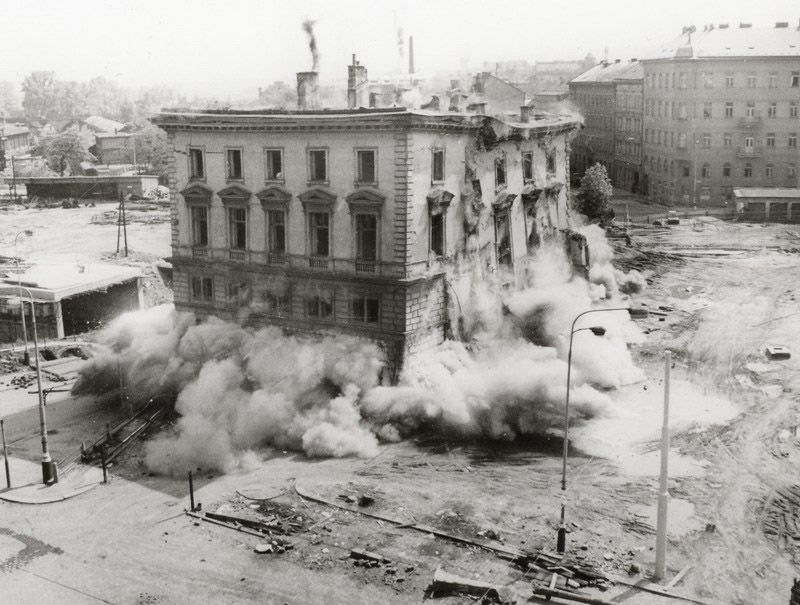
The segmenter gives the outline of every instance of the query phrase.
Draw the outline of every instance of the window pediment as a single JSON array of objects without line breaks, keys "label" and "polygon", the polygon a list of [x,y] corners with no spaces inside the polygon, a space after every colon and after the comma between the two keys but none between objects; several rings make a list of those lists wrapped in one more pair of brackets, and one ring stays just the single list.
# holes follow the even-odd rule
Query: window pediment
[{"label": "window pediment", "polygon": [[351,193],[344,198],[351,207],[370,208],[378,209],[383,207],[387,196],[375,188],[362,188]]},{"label": "window pediment", "polygon": [[298,195],[298,197],[304,205],[311,204],[317,205],[332,206],[336,200],[336,195],[324,188],[320,187],[313,187]]},{"label": "window pediment", "polygon": [[202,183],[194,183],[179,192],[187,202],[195,202],[210,203],[214,191],[208,186]]},{"label": "window pediment", "polygon": [[223,202],[239,202],[241,203],[248,202],[253,193],[249,190],[239,185],[232,185],[218,191],[217,194]]},{"label": "window pediment", "polygon": [[275,185],[263,189],[256,194],[262,205],[276,207],[284,208],[288,206],[291,200],[292,194],[288,190],[283,187]]},{"label": "window pediment", "polygon": [[435,187],[429,191],[426,197],[428,202],[430,213],[436,215],[445,211],[454,197],[454,194],[440,187]]},{"label": "window pediment", "polygon": [[496,198],[493,203],[493,207],[497,210],[504,210],[510,208],[517,196],[517,194],[509,193],[505,192],[501,192]]},{"label": "window pediment", "polygon": [[524,203],[536,203],[540,197],[544,189],[539,188],[532,184],[527,184],[523,189],[521,195],[522,199]]}]

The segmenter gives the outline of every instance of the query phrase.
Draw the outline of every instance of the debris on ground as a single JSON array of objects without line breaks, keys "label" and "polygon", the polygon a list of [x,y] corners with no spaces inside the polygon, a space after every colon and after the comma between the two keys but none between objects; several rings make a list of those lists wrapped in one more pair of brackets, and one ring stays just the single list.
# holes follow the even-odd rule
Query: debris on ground
[{"label": "debris on ground", "polygon": [[500,602],[500,591],[498,587],[488,583],[463,577],[450,573],[446,572],[440,567],[436,569],[432,582],[426,591],[426,598],[433,598],[447,596],[455,594],[462,594],[494,600],[496,602]]}]

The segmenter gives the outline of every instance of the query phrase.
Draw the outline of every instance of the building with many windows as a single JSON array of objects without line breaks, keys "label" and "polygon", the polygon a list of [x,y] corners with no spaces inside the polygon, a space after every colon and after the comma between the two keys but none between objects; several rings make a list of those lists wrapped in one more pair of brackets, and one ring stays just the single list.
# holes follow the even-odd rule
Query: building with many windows
[{"label": "building with many windows", "polygon": [[683,34],[644,59],[644,168],[648,195],[660,202],[707,205],[727,204],[732,198],[734,187],[797,187],[799,162],[797,140],[800,124],[798,109],[800,102],[800,28],[779,22],[773,27],[755,27],[743,23],[736,26],[707,26],[701,31],[686,27]]},{"label": "building with many windows", "polygon": [[406,355],[441,342],[449,332],[459,269],[471,260],[501,276],[511,286],[524,283],[524,261],[530,248],[568,228],[568,138],[577,125],[573,119],[532,113],[526,106],[516,116],[494,117],[474,112],[409,110],[404,108],[278,111],[164,111],[152,120],[167,132],[171,150],[169,183],[174,202],[172,235],[175,303],[178,309],[242,321],[251,325],[274,324],[290,330],[317,333],[339,332],[362,335],[378,341],[385,351],[390,381],[394,381]]},{"label": "building with many windows", "polygon": [[579,110],[583,118],[583,127],[577,136],[572,147],[572,171],[576,177],[582,176],[586,169],[598,162],[604,165],[615,186],[637,191],[640,183],[642,143],[641,139],[642,125],[642,66],[635,58],[629,62],[613,62],[603,61],[570,82],[570,99]]}]

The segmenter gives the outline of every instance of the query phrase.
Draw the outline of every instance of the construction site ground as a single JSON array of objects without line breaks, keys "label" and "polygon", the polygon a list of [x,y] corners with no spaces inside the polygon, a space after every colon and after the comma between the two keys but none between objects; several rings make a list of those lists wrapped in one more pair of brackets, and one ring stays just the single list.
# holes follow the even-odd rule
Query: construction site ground
[{"label": "construction site ground", "polygon": [[[410,603],[422,600],[437,568],[502,587],[502,597],[530,603],[532,575],[492,552],[414,529],[423,525],[448,535],[500,548],[554,552],[560,504],[561,439],[555,433],[509,443],[461,442],[430,434],[383,447],[375,458],[311,460],[294,452],[264,451],[250,471],[221,476],[195,475],[195,497],[204,511],[280,524],[292,549],[260,555],[253,550],[269,540],[189,517],[188,479],[154,476],[143,464],[143,444],[137,440],[112,468],[110,482],[60,503],[37,506],[0,502],[0,586],[19,603],[251,603]],[[668,580],[691,568],[670,591],[709,604],[787,603],[800,552],[800,498],[793,504],[800,421],[798,359],[771,361],[763,355],[766,343],[793,347],[800,336],[800,310],[795,299],[800,278],[800,237],[792,226],[731,223],[702,216],[668,229],[639,224],[631,230],[631,246],[616,238],[618,266],[645,272],[650,286],[634,303],[659,313],[636,320],[646,337],[632,352],[648,379],[610,394],[617,405],[605,415],[576,428],[569,459],[567,505],[569,559],[629,584],[646,583],[652,569],[664,349],[673,351],[673,399]],[[83,441],[91,442],[125,413],[110,401],[54,395],[47,405],[54,459],[73,456]],[[0,390],[0,404],[13,457],[37,462],[38,416],[29,386]],[[609,601],[644,605],[682,602],[616,583],[603,592],[595,587],[584,592]],[[355,548],[379,554],[391,563],[364,567],[349,556]],[[453,595],[436,599],[442,603],[474,602],[472,597]]]}]

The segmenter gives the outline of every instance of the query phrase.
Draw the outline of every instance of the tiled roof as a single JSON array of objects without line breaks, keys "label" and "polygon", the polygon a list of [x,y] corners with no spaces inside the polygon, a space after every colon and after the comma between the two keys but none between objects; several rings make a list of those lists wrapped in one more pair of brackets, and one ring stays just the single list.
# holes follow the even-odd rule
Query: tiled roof
[{"label": "tiled roof", "polygon": [[698,58],[729,57],[800,56],[800,30],[797,26],[777,27],[742,27],[732,25],[726,28],[715,27],[706,31],[696,31],[690,34],[683,34],[656,48],[642,55],[642,59],[656,59],[673,58],[677,56]]},{"label": "tiled roof", "polygon": [[96,131],[107,133],[114,133],[122,130],[126,126],[123,123],[110,119],[99,116],[90,116],[82,120],[88,125]]},{"label": "tiled roof", "polygon": [[576,83],[583,82],[612,82],[619,79],[628,80],[643,79],[643,69],[641,65],[638,61],[620,62],[611,63],[607,62],[601,62],[571,81]]}]

